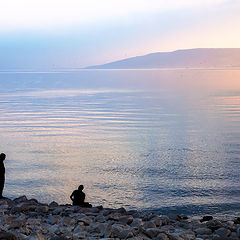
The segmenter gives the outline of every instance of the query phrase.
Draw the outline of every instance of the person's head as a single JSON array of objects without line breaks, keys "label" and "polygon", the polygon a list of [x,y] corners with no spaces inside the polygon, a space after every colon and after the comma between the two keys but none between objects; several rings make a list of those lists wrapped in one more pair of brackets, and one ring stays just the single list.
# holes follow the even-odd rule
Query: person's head
[{"label": "person's head", "polygon": [[4,161],[6,157],[7,156],[3,153],[1,153],[0,156],[0,161]]},{"label": "person's head", "polygon": [[82,191],[84,188],[84,186],[83,185],[79,185],[78,190]]}]

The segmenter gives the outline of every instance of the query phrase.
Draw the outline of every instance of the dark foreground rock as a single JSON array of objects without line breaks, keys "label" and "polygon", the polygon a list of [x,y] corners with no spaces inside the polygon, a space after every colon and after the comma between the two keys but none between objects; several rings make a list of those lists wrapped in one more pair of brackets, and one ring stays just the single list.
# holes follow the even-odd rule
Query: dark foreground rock
[{"label": "dark foreground rock", "polygon": [[86,239],[90,240],[99,239],[105,240],[116,239],[149,240],[147,239],[164,240],[200,240],[207,239],[211,240],[240,239],[240,223],[237,217],[231,221],[215,219],[210,216],[207,216],[200,219],[181,217],[177,215],[159,215],[149,212],[132,211],[127,211],[123,208],[117,209],[105,209],[101,207],[83,208],[77,206],[65,205],[60,205],[55,202],[48,204],[39,203],[36,199],[32,199],[28,200],[25,195],[16,199],[12,200],[6,198],[0,200],[0,240],[6,239],[7,240],[44,240],[49,239],[51,240]]}]

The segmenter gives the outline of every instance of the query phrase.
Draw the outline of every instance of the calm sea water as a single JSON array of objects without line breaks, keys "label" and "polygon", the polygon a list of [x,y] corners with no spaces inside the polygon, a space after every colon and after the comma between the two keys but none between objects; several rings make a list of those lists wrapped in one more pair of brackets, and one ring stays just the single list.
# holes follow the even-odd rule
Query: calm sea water
[{"label": "calm sea water", "polygon": [[5,196],[13,198],[25,194],[29,198],[36,198],[44,202],[56,201],[60,203],[70,203],[69,195],[80,184],[84,184],[88,201],[95,205],[102,205],[106,207],[124,207],[128,209],[150,209],[165,213],[171,211],[188,214],[198,214],[233,213],[240,212],[240,88],[240,70],[86,70],[81,71],[43,72],[0,72],[0,151],[6,153],[6,175]]}]

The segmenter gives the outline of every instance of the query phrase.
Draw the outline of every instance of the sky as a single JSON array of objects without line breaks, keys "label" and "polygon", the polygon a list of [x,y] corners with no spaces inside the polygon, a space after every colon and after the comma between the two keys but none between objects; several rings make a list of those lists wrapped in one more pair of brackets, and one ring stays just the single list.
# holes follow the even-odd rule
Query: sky
[{"label": "sky", "polygon": [[201,48],[240,48],[240,0],[113,0],[0,0],[0,70],[17,69],[31,70],[61,68],[79,68],[92,65],[101,64],[126,58],[157,52],[173,51],[178,49]]}]

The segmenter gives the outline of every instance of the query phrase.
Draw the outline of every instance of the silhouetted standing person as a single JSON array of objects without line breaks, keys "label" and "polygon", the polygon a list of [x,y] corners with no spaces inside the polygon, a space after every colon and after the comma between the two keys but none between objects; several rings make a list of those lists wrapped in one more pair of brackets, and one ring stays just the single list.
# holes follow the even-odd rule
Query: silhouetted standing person
[{"label": "silhouetted standing person", "polygon": [[85,201],[85,194],[82,190],[84,189],[84,186],[82,185],[80,185],[77,190],[74,190],[70,197],[70,198],[73,202],[73,205],[76,206],[76,205],[78,206],[91,208],[93,206],[87,202],[83,202]]},{"label": "silhouetted standing person", "polygon": [[5,180],[5,169],[3,160],[4,161],[6,157],[7,156],[3,153],[1,153],[0,156],[0,198],[3,198],[2,194],[4,186]]}]

